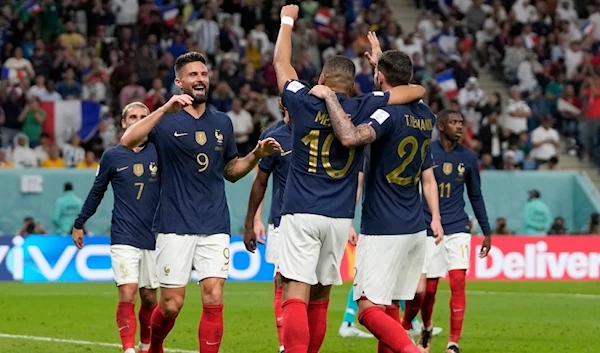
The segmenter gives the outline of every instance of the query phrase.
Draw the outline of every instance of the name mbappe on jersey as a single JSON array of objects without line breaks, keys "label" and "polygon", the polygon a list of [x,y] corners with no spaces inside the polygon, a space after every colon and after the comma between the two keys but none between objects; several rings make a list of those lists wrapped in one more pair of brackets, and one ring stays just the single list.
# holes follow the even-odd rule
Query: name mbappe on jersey
[{"label": "name mbappe on jersey", "polygon": [[430,151],[431,134],[435,123],[435,116],[426,104],[419,102],[409,104],[390,106],[378,110],[372,114],[369,123],[376,132],[377,140],[370,145],[370,155],[365,172],[365,182],[361,224],[361,233],[368,235],[391,235],[412,234],[426,229],[420,198],[419,185],[422,171],[432,167],[433,163]]},{"label": "name mbappe on jersey", "polygon": [[[288,109],[292,122],[292,154],[290,172],[286,185],[283,200],[282,214],[304,213],[321,215],[336,218],[353,218],[354,214],[358,173],[362,159],[363,147],[346,148],[335,137],[324,101],[309,94],[309,88],[295,80],[290,80],[286,84],[282,94],[283,105]],[[389,99],[389,93],[375,92],[352,98],[337,94],[342,107],[354,124],[362,123],[377,109],[386,105]]]},{"label": "name mbappe on jersey", "polygon": [[167,115],[155,126],[149,135],[149,140],[155,143],[161,168],[162,190],[155,220],[156,231],[162,233],[191,234],[207,234],[230,233],[229,213],[226,199],[223,172],[225,164],[238,155],[234,138],[232,122],[226,114],[208,108],[200,118],[196,119],[185,111]]},{"label": "name mbappe on jersey", "polygon": [[96,211],[110,182],[112,186],[114,197],[114,206],[111,224],[111,245],[129,245],[141,249],[155,249],[155,237],[152,231],[152,224],[160,193],[160,177],[158,161],[156,150],[154,144],[148,143],[137,153],[127,149],[120,145],[106,150],[101,158],[94,184],[75,223],[76,228],[81,229],[85,223]]}]

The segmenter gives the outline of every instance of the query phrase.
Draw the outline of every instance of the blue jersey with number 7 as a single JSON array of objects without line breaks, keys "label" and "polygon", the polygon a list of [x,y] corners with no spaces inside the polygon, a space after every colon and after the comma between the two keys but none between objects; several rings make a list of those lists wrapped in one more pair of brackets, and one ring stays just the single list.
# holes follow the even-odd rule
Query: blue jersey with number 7
[{"label": "blue jersey with number 7", "polygon": [[377,140],[370,145],[370,158],[365,171],[365,182],[361,226],[361,233],[368,235],[389,235],[412,234],[426,229],[423,213],[419,185],[422,171],[434,166],[430,150],[431,135],[436,118],[427,105],[421,102],[414,102],[410,104],[391,106],[380,109],[372,114],[368,123],[375,129]]},{"label": "blue jersey with number 7", "polygon": [[[295,80],[290,80],[286,84],[282,93],[282,103],[288,109],[292,123],[292,147],[291,166],[283,198],[282,215],[298,213],[314,214],[335,218],[354,218],[356,193],[358,182],[358,173],[361,168],[363,147],[349,148],[344,147],[335,136],[330,121],[325,102],[309,94],[309,88]],[[364,123],[373,112],[386,105],[389,99],[389,93],[375,92],[353,98],[337,95],[342,107],[354,124]]]}]

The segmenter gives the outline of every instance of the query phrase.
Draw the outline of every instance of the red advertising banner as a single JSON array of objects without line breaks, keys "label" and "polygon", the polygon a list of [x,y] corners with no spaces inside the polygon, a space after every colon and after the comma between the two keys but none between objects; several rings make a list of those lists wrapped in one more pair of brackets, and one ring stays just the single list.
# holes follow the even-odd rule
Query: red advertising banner
[{"label": "red advertising banner", "polygon": [[[482,237],[473,235],[471,243],[471,249],[470,268],[466,277],[471,280],[580,280],[600,280],[600,236],[555,236],[541,237],[519,236],[495,236],[492,240],[492,248],[487,258],[483,259],[478,259]],[[347,246],[342,265],[342,277],[346,280],[352,280],[354,273],[354,267],[355,247]]]}]

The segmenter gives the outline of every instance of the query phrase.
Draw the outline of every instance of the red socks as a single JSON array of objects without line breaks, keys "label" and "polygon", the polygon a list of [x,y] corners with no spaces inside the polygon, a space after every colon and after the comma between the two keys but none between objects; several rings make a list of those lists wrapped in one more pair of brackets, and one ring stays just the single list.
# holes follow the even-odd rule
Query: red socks
[{"label": "red socks", "polygon": [[282,288],[278,288],[276,282],[275,283],[274,308],[274,312],[275,316],[277,332],[279,344],[281,347],[283,344],[283,320],[282,297]]},{"label": "red socks", "polygon": [[198,334],[200,350],[201,353],[218,353],[223,333],[223,304],[217,305],[204,305],[198,329]]},{"label": "red socks", "polygon": [[175,323],[176,317],[171,318],[167,317],[158,304],[153,311],[151,317],[151,342],[150,346],[149,353],[163,353],[163,344],[164,340],[173,327]]},{"label": "red socks", "polygon": [[386,314],[386,312],[379,307],[370,307],[360,314],[358,319],[361,324],[368,328],[371,333],[381,342],[387,346],[393,353],[420,353],[419,349],[414,344],[408,334],[396,320]]},{"label": "red socks", "polygon": [[143,344],[150,344],[151,334],[151,319],[152,313],[155,308],[156,307],[148,308],[141,305],[138,314],[140,325],[140,342]]},{"label": "red socks", "polygon": [[406,301],[406,308],[404,312],[402,321],[402,325],[405,330],[410,330],[412,326],[412,321],[417,315],[421,308],[424,298],[424,293],[417,293],[412,301]]},{"label": "red socks", "polygon": [[318,353],[325,338],[327,326],[327,312],[329,303],[329,299],[324,301],[311,301],[308,305],[308,319],[310,339],[308,349],[308,353]]},{"label": "red socks", "polygon": [[[386,310],[385,311],[386,315],[390,317],[396,322],[400,322],[400,320],[399,307],[395,305],[389,305],[391,306],[386,306]],[[393,353],[393,351],[386,345],[381,341],[378,341],[378,348],[377,353]]]},{"label": "red socks", "polygon": [[463,321],[464,319],[466,305],[465,284],[466,270],[450,270],[449,274],[451,294],[450,305],[451,315],[449,341],[451,342],[458,343],[461,335]]},{"label": "red socks", "polygon": [[439,281],[439,278],[434,278],[432,279],[427,279],[426,286],[426,290],[423,302],[421,308],[421,314],[423,322],[424,327],[429,328],[432,324],[432,317],[436,294]]},{"label": "red socks", "polygon": [[306,353],[308,350],[310,338],[308,319],[308,308],[305,301],[298,299],[288,299],[282,304],[283,312],[283,327],[285,328],[283,331],[284,345],[286,353]]},{"label": "red socks", "polygon": [[116,316],[117,327],[118,327],[122,345],[123,349],[124,350],[135,347],[136,325],[137,323],[135,315],[135,306],[133,303],[123,302],[119,302],[117,307]]}]

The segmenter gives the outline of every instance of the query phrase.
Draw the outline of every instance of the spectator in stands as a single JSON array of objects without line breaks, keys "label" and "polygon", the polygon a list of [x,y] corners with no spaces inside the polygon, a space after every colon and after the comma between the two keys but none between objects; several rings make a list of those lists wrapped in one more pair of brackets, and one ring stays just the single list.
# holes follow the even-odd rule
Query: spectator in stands
[{"label": "spectator in stands", "polygon": [[41,165],[44,160],[48,159],[48,154],[51,146],[50,141],[48,134],[44,133],[42,133],[40,137],[40,142],[38,146],[34,148],[34,151],[36,155],[38,161],[38,165],[42,166]]},{"label": "spectator in stands", "polygon": [[561,132],[564,136],[578,141],[578,129],[579,121],[582,116],[582,112],[583,104],[580,98],[575,95],[575,90],[574,85],[570,84],[565,87],[564,95],[557,99],[557,110],[559,118],[561,121]]},{"label": "spectator in stands", "polygon": [[2,137],[3,147],[8,147],[11,143],[16,135],[20,132],[21,124],[18,119],[19,116],[22,110],[21,99],[22,90],[17,87],[9,90],[8,95],[8,99],[4,100],[0,106],[3,111],[2,117],[4,118],[0,121],[0,130]]},{"label": "spectator in stands", "polygon": [[22,228],[17,232],[17,235],[19,235],[23,237],[34,234],[47,234],[47,232],[39,223],[35,221],[33,217],[29,216],[24,219]]},{"label": "spectator in stands", "polygon": [[559,169],[558,166],[559,160],[557,156],[550,158],[550,160],[546,163],[539,167],[541,168],[538,169],[543,170],[555,170]]},{"label": "spectator in stands", "polygon": [[20,76],[23,76],[28,79],[33,79],[35,76],[35,72],[31,63],[29,60],[23,57],[23,49],[19,46],[14,49],[13,56],[6,60],[3,65],[6,69],[10,70],[14,70],[17,74],[13,76],[9,81],[13,84],[19,84],[21,79]]},{"label": "spectator in stands", "polygon": [[55,202],[53,214],[53,221],[57,232],[61,234],[70,234],[75,220],[79,213],[83,204],[83,200],[76,195],[73,190],[73,186],[71,182],[66,182],[64,185],[64,193]]},{"label": "spectator in stands", "polygon": [[48,155],[47,159],[43,160],[41,164],[41,167],[46,168],[65,168],[66,164],[64,159],[60,157],[60,150],[58,146],[56,145],[50,145],[48,152]]},{"label": "spectator in stands", "polygon": [[492,111],[487,117],[487,123],[481,129],[479,133],[479,139],[481,143],[481,154],[488,154],[492,159],[492,163],[495,168],[501,170],[503,167],[503,146],[506,140],[506,136],[503,129],[498,122],[498,114],[496,111]]},{"label": "spectator in stands", "polygon": [[[105,102],[107,98],[107,85],[109,81],[109,77],[107,69],[100,58],[93,58],[91,61],[91,66],[86,74],[84,74],[82,80],[83,84],[82,91],[82,99],[92,100],[98,102]],[[150,58],[142,60],[137,60],[141,62],[146,62]]]},{"label": "spectator in stands", "polygon": [[66,69],[64,75],[64,79],[57,84],[56,91],[60,94],[63,99],[80,99],[82,94],[82,85],[74,79],[76,78],[74,68],[70,67]]},{"label": "spectator in stands", "polygon": [[37,75],[35,79],[35,85],[31,86],[27,92],[27,99],[34,97],[38,98],[38,100],[41,100],[41,98],[49,93],[46,87],[46,77],[41,75]]},{"label": "spectator in stands", "polygon": [[510,97],[507,105],[504,110],[504,122],[503,126],[506,133],[510,136],[515,137],[523,132],[527,132],[527,120],[531,115],[531,110],[527,103],[521,99],[521,89],[517,86],[512,86],[510,89]]},{"label": "spectator in stands", "polygon": [[524,223],[525,235],[546,235],[553,221],[553,217],[549,208],[541,199],[541,193],[537,190],[529,190],[529,198],[524,208],[523,217]]},{"label": "spectator in stands", "polygon": [[587,228],[585,228],[582,232],[583,234],[592,235],[596,235],[600,234],[600,214],[598,213],[593,213],[590,217]]},{"label": "spectator in stands", "polygon": [[33,150],[29,145],[29,141],[28,136],[22,133],[18,133],[13,140],[13,146],[10,155],[10,160],[14,163],[17,168],[24,168],[37,167],[38,164],[35,152]]},{"label": "spectator in stands", "polygon": [[557,157],[558,153],[558,148],[560,145],[560,138],[558,132],[552,127],[553,123],[552,116],[549,115],[542,118],[541,126],[537,127],[531,134],[531,140],[533,147],[531,152],[531,156],[536,162],[536,168],[548,162],[553,157]]},{"label": "spectator in stands", "polygon": [[146,89],[139,84],[138,74],[134,73],[129,76],[129,83],[121,89],[119,97],[120,107],[122,109],[128,104],[135,101],[143,101],[145,97],[146,93]]},{"label": "spectator in stands", "polygon": [[565,221],[563,217],[556,217],[549,230],[547,234],[550,235],[565,235],[569,233],[565,227]]},{"label": "spectator in stands", "polygon": [[46,112],[41,108],[39,99],[35,95],[34,97],[29,98],[24,108],[18,118],[19,122],[22,123],[22,131],[29,139],[30,147],[34,148],[39,145],[42,132],[43,125],[46,118]]},{"label": "spectator in stands", "polygon": [[61,95],[55,90],[55,86],[54,81],[50,80],[46,80],[46,89],[47,93],[41,93],[39,97],[40,101],[58,101],[63,99]]},{"label": "spectator in stands", "polygon": [[63,158],[67,167],[75,167],[77,163],[85,158],[85,150],[81,146],[81,138],[76,132],[71,138],[69,144],[59,142],[62,153]]},{"label": "spectator in stands", "polygon": [[242,108],[242,104],[240,98],[234,98],[232,102],[232,110],[227,113],[231,120],[232,121],[236,144],[239,152],[241,156],[245,156],[253,146],[249,142],[249,137],[252,133],[254,129],[252,115],[247,111]]},{"label": "spectator in stands", "polygon": [[482,117],[481,112],[477,109],[485,100],[485,96],[484,92],[480,87],[476,77],[470,77],[467,81],[466,85],[459,91],[458,100],[461,109],[460,110],[465,120],[469,121],[472,126],[474,135],[478,135]]},{"label": "spectator in stands", "polygon": [[8,158],[8,154],[6,150],[7,149],[0,148],[0,168],[13,168],[15,167],[14,163],[9,160]]},{"label": "spectator in stands", "polygon": [[506,219],[503,217],[498,217],[496,220],[496,225],[492,234],[495,235],[513,235],[513,232],[508,228]]},{"label": "spectator in stands", "polygon": [[584,119],[580,126],[580,136],[583,149],[583,159],[587,160],[593,157],[593,153],[594,143],[597,137],[598,131],[600,128],[600,77],[596,76],[595,71],[593,76],[587,78],[582,91],[585,97],[586,103],[586,108],[584,114]]},{"label": "spectator in stands", "polygon": [[98,163],[96,159],[96,157],[93,151],[86,151],[85,156],[85,158],[77,163],[76,167],[82,169],[91,168],[96,169],[94,168],[98,168]]},{"label": "spectator in stands", "polygon": [[480,171],[489,170],[494,170],[496,169],[493,163],[493,159],[491,155],[489,154],[483,154],[481,157],[479,165],[479,169]]}]

